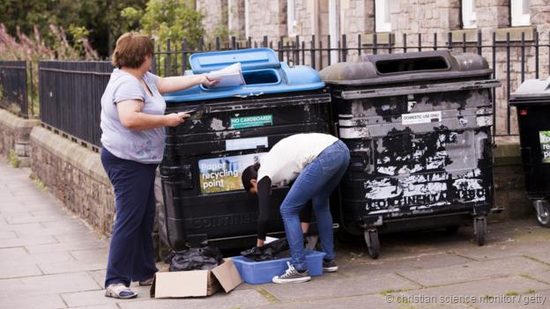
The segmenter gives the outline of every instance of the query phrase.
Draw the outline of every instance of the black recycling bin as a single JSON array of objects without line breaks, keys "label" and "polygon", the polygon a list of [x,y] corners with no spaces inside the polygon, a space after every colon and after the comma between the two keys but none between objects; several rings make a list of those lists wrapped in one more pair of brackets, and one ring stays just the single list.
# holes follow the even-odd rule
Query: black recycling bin
[{"label": "black recycling bin", "polygon": [[[241,63],[242,72],[246,85],[232,87],[206,88],[201,86],[164,96],[167,102],[167,113],[180,112],[201,108],[205,110],[200,118],[188,120],[176,128],[166,128],[166,145],[164,157],[160,168],[165,207],[166,238],[173,249],[178,250],[207,241],[221,248],[236,248],[255,244],[258,212],[257,198],[244,191],[241,182],[241,174],[244,168],[256,162],[280,140],[292,134],[312,132],[329,132],[328,110],[330,98],[317,71],[305,66],[288,67],[286,63],[280,62],[272,49],[259,48],[253,49],[193,54],[190,58],[191,70],[185,74],[201,74],[222,68],[235,63]],[[284,235],[284,229],[278,208],[289,188],[273,189],[270,236]]]},{"label": "black recycling bin", "polygon": [[491,90],[500,84],[491,78],[491,72],[485,59],[475,54],[453,54],[447,51],[426,52],[364,56],[360,62],[338,63],[320,72],[332,95],[333,118],[338,124],[337,134],[349,147],[351,154],[350,166],[340,185],[340,208],[334,213],[345,233],[359,235],[363,234],[371,257],[377,258],[379,254],[378,232],[446,227],[451,232],[473,217],[477,243],[482,246],[485,241],[486,217],[493,204],[493,169],[491,144],[492,108]]},{"label": "black recycling bin", "polygon": [[526,80],[511,96],[509,104],[516,107],[520,139],[523,167],[525,175],[526,196],[532,201],[537,213],[537,217],[539,224],[545,227],[550,227],[550,207],[548,201],[550,197],[550,85],[550,78],[543,80]]}]

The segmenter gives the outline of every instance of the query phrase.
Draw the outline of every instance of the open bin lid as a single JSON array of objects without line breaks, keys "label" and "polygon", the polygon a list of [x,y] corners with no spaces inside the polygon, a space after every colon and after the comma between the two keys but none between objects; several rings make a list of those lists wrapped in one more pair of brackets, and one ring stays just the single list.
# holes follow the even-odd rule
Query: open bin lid
[{"label": "open bin lid", "polygon": [[333,84],[350,85],[350,86],[390,84],[434,80],[464,79],[470,77],[484,77],[489,78],[492,73],[486,60],[481,56],[473,53],[455,54],[444,50],[438,51],[393,54],[371,55],[365,56],[358,62],[347,62],[334,64],[324,69],[320,72],[322,78],[326,83]]},{"label": "open bin lid", "polygon": [[221,69],[235,63],[241,63],[241,67],[243,71],[254,69],[276,68],[280,68],[280,63],[276,54],[272,49],[264,48],[257,48],[253,49],[236,50],[212,52],[196,53],[190,56],[190,64],[192,71],[196,74],[208,73],[212,71]]},{"label": "open bin lid", "polygon": [[532,102],[537,99],[547,101],[547,104],[550,104],[550,76],[546,80],[534,79],[524,81],[516,91],[511,95],[511,99],[510,104],[513,105],[520,104],[527,101]]}]

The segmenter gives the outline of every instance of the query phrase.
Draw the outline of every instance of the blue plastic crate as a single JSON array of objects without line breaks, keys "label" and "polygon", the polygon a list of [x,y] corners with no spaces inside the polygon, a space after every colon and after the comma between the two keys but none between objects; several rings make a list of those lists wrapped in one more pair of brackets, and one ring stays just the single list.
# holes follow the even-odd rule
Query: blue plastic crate
[{"label": "blue plastic crate", "polygon": [[[287,263],[292,259],[288,258],[266,261],[257,262],[239,255],[238,257],[231,257],[244,282],[251,284],[263,284],[272,282],[273,277],[283,274],[288,267]],[[307,261],[311,277],[312,276],[319,276],[323,274],[322,263],[322,259],[325,254],[324,252],[314,251],[306,251],[307,257]]]}]

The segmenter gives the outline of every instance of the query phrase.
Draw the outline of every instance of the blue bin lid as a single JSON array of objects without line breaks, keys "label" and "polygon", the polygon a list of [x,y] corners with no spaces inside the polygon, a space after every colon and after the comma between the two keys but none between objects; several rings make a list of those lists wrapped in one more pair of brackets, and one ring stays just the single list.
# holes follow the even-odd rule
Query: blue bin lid
[{"label": "blue bin lid", "polygon": [[253,69],[276,68],[280,68],[280,63],[276,54],[272,49],[264,48],[257,48],[255,49],[234,50],[226,51],[208,52],[191,54],[190,59],[190,64],[192,71],[196,74],[208,73],[212,71],[221,69],[235,63],[241,63],[241,67],[243,71]]},{"label": "blue bin lid", "polygon": [[207,73],[211,71],[221,69],[240,61],[245,80],[263,74],[271,74],[274,78],[264,82],[252,83],[248,81],[245,85],[230,87],[206,88],[200,85],[176,92],[163,94],[163,96],[167,103],[173,103],[201,101],[225,98],[240,98],[272,94],[308,91],[322,89],[325,85],[318,72],[308,66],[297,66],[290,68],[286,62],[279,62],[277,54],[271,49],[265,48],[210,52],[193,54],[190,58],[192,70],[186,71],[186,75],[191,75]]}]

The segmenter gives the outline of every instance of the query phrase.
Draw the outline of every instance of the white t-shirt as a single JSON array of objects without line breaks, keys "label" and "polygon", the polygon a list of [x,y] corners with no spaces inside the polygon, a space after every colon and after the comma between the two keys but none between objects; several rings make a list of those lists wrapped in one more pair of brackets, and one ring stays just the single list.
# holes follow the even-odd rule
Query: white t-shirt
[{"label": "white t-shirt", "polygon": [[325,149],[339,140],[332,135],[317,133],[306,133],[293,135],[283,139],[273,146],[269,153],[263,156],[260,160],[260,168],[258,171],[258,181],[267,175],[271,180],[272,185],[278,187],[285,186],[297,178],[301,171],[310,163]]}]

